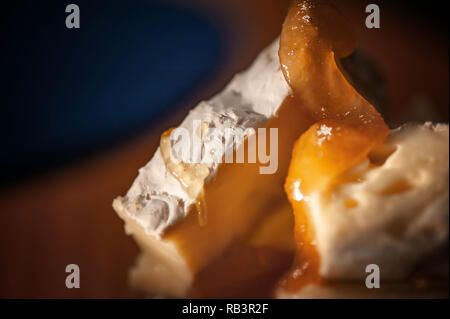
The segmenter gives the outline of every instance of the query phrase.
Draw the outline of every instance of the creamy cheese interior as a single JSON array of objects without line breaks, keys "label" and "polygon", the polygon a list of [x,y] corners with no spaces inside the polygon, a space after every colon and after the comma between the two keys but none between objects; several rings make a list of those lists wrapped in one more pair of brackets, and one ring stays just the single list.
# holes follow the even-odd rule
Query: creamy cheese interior
[{"label": "creamy cheese interior", "polygon": [[449,223],[449,125],[428,123],[424,125],[410,124],[395,130],[382,146],[372,151],[366,160],[337,178],[335,185],[329,193],[315,194],[311,197],[311,218],[316,230],[317,249],[321,257],[320,272],[323,277],[331,279],[362,279],[366,277],[365,267],[372,263],[377,264],[382,270],[383,280],[398,280],[407,278],[417,264],[448,241]]},{"label": "creamy cheese interior", "polygon": [[[326,280],[320,283],[310,283],[298,290],[279,288],[276,293],[277,298],[439,298],[448,297],[448,287],[445,283],[448,277],[449,198],[449,125],[427,123],[423,125],[409,124],[396,129],[382,145],[372,151],[366,159],[337,178],[329,192],[310,195],[309,217],[314,228],[317,250],[320,256],[320,276]],[[366,265],[376,264],[380,270],[382,283],[380,289],[367,289],[365,285]],[[412,277],[416,272],[417,278]]]}]

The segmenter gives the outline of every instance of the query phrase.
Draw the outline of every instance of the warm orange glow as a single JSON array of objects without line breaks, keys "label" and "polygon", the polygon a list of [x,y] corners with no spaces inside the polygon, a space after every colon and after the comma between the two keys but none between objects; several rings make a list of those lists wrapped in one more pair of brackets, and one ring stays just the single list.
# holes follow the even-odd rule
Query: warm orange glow
[{"label": "warm orange glow", "polygon": [[315,248],[313,228],[309,225],[308,216],[309,207],[305,197],[314,192],[326,192],[335,179],[340,175],[366,158],[370,150],[382,143],[390,131],[381,116],[368,101],[363,98],[347,81],[334,60],[352,53],[355,43],[353,31],[339,12],[332,6],[323,2],[318,3],[310,1],[296,1],[290,9],[283,26],[279,54],[284,75],[294,92],[293,102],[299,105],[315,119],[315,123],[297,140],[294,147],[289,171],[285,186],[288,197],[294,209],[295,219],[295,236],[297,243],[297,254],[295,263],[289,274],[282,280],[282,285],[289,290],[296,290],[309,282],[320,282],[319,269],[319,256]]}]

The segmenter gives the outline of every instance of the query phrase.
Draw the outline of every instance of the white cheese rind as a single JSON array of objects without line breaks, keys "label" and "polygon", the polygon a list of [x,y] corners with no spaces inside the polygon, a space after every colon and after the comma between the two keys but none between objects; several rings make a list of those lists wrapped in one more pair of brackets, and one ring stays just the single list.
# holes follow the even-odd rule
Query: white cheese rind
[{"label": "white cheese rind", "polygon": [[[368,264],[377,264],[380,268],[381,277],[385,280],[403,279],[410,274],[416,264],[448,241],[449,223],[449,129],[448,125],[441,124],[434,126],[428,123],[424,125],[406,125],[394,131],[383,145],[395,150],[381,166],[368,169],[368,160],[357,168],[361,170],[360,182],[343,184],[333,190],[329,198],[321,194],[313,195],[310,199],[312,210],[311,216],[315,231],[318,250],[321,262],[320,273],[326,279],[361,279],[367,276],[365,269]],[[390,190],[391,186],[400,182],[403,186],[399,190]],[[345,206],[348,199],[356,203],[355,207]]]},{"label": "white cheese rind", "polygon": [[[260,54],[250,68],[246,71],[236,75],[225,89],[210,100],[202,102],[190,112],[180,126],[187,129],[192,133],[194,119],[209,123],[209,127],[213,127],[223,131],[227,128],[239,128],[251,135],[252,129],[263,126],[270,118],[276,114],[283,101],[290,93],[290,89],[284,78],[280,66],[278,56],[279,39],[277,39]],[[191,198],[176,179],[167,171],[158,148],[151,161],[145,166],[139,170],[139,174],[126,196],[115,199],[113,206],[121,215],[125,215],[134,220],[149,234],[159,238],[169,226],[175,224],[186,216],[189,206],[194,204],[195,198]],[[214,162],[208,164],[210,171],[209,177],[214,176],[219,164]],[[225,146],[224,152],[231,148],[237,149],[241,144],[229,144]]]},{"label": "white cheese rind", "polygon": [[132,286],[140,290],[148,292],[153,296],[164,296],[181,297],[185,296],[193,281],[193,275],[177,247],[172,242],[160,240],[147,234],[144,228],[128,215],[123,213],[126,211],[121,206],[121,202],[115,202],[115,208],[118,212],[119,216],[125,221],[125,227],[126,233],[131,234],[137,242],[141,249],[141,253],[138,257],[134,266],[131,270],[129,278]]}]

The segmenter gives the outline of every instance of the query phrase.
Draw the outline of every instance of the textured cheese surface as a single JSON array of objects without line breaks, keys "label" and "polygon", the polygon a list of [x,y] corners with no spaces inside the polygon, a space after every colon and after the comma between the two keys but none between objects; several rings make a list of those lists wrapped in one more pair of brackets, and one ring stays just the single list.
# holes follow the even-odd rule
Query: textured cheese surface
[{"label": "textured cheese surface", "polygon": [[[247,71],[236,75],[226,88],[211,100],[202,102],[190,112],[180,126],[187,129],[192,133],[194,120],[200,120],[204,123],[208,123],[210,127],[225,131],[226,128],[241,128],[247,135],[252,135],[252,129],[263,126],[272,116],[276,114],[283,101],[290,93],[290,89],[281,72],[278,56],[279,39],[277,39],[259,55],[253,64]],[[178,180],[167,171],[160,152],[159,147],[150,162],[139,170],[139,174],[126,196],[117,198],[113,204],[116,211],[133,219],[149,234],[159,238],[167,227],[178,222],[186,216],[189,206],[193,204],[195,199],[190,197],[183,189]],[[214,176],[219,164],[214,162],[209,164],[210,176]],[[225,151],[230,148],[241,146],[235,144],[225,145]]]},{"label": "textured cheese surface", "polygon": [[375,264],[379,266],[382,279],[402,279],[409,275],[416,264],[441,246],[448,243],[449,221],[449,126],[444,124],[433,125],[427,123],[423,125],[409,124],[394,131],[382,147],[392,152],[382,164],[369,166],[369,159],[352,170],[358,177],[357,181],[339,184],[332,190],[330,195],[316,194],[309,199],[313,208],[311,214],[316,236],[317,247],[321,260],[320,272],[323,277],[331,279],[358,279],[367,277],[365,270],[367,264]]}]

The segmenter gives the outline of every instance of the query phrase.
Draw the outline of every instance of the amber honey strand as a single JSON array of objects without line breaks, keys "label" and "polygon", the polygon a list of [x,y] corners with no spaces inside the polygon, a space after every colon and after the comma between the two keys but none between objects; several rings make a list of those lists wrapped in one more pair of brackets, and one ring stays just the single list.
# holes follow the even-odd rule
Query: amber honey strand
[{"label": "amber honey strand", "polygon": [[198,216],[198,222],[200,226],[205,226],[207,223],[207,210],[203,187],[204,179],[209,174],[209,170],[206,165],[193,163],[194,164],[188,164],[181,162],[176,163],[172,158],[170,137],[173,130],[173,128],[168,130],[161,135],[160,146],[161,155],[168,171],[178,180],[184,189],[191,197],[195,197],[195,206]]},{"label": "amber honey strand", "polygon": [[[283,73],[293,91],[294,97],[291,101],[298,104],[315,119],[316,123],[302,135],[295,145],[285,189],[294,208],[295,220],[295,234],[297,245],[297,254],[294,265],[282,282],[285,289],[296,290],[310,283],[320,282],[319,269],[319,256],[315,244],[315,235],[308,216],[309,205],[303,199],[313,192],[324,193],[334,178],[366,157],[371,149],[382,142],[389,133],[389,129],[371,104],[357,93],[340,71],[335,60],[352,53],[355,43],[354,32],[345,19],[333,6],[326,2],[295,1],[291,7],[284,23],[280,41],[279,55]],[[301,198],[292,192],[296,186]]]}]

